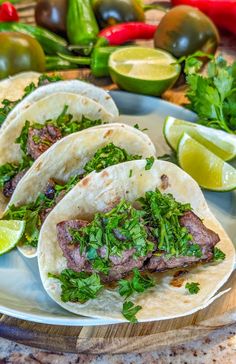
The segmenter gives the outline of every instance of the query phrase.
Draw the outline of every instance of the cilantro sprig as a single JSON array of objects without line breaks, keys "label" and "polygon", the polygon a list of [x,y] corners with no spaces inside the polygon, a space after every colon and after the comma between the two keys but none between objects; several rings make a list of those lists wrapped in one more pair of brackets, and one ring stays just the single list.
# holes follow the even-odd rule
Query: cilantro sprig
[{"label": "cilantro sprig", "polygon": [[60,280],[61,284],[61,298],[64,303],[69,301],[74,302],[84,303],[90,299],[95,299],[103,288],[103,286],[101,283],[99,275],[95,273],[91,274],[83,272],[76,272],[70,269],[64,269],[59,275],[48,273],[48,277],[53,278]]},{"label": "cilantro sprig", "polygon": [[204,76],[198,72],[202,69],[203,62],[200,57],[206,57],[205,53],[199,52],[187,57],[181,58],[179,62],[185,61],[185,66],[184,70],[186,75],[186,80],[188,87],[186,95],[190,103],[187,107],[196,112],[199,118],[198,122],[209,127],[223,130],[229,133],[236,134],[236,60],[232,65],[227,64],[226,60],[219,56],[217,58],[209,57],[207,58],[212,58],[207,67],[207,75]]},{"label": "cilantro sprig", "polygon": [[138,305],[136,307],[133,302],[129,301],[125,301],[123,304],[122,313],[125,318],[132,323],[137,323],[138,321],[136,317],[137,312],[139,312],[142,308],[142,307]]},{"label": "cilantro sprig", "polygon": [[133,270],[133,276],[131,280],[127,280],[125,279],[119,280],[118,285],[119,283],[119,291],[120,295],[125,297],[126,299],[130,296],[136,292],[137,293],[141,293],[150,288],[155,286],[155,283],[154,279],[146,275],[141,275],[141,274],[137,268],[136,268],[134,269]]}]

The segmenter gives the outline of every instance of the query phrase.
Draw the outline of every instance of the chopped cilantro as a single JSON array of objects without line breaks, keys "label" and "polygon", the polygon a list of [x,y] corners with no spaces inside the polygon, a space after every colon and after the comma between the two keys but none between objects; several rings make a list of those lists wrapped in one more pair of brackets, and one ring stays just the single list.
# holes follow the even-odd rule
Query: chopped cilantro
[{"label": "chopped cilantro", "polygon": [[130,169],[129,174],[129,178],[131,178],[133,173],[133,171],[134,170]]},{"label": "chopped cilantro", "polygon": [[125,318],[132,323],[136,323],[138,322],[136,316],[137,312],[141,310],[142,308],[142,307],[138,305],[136,307],[133,302],[129,301],[125,301],[123,304],[123,306],[122,313]]},{"label": "chopped cilantro", "polygon": [[127,280],[123,279],[118,282],[119,284],[119,292],[121,296],[125,296],[125,298],[127,298],[133,294],[135,292],[141,293],[145,291],[147,289],[154,286],[155,285],[155,281],[151,278],[146,275],[141,275],[138,269],[136,267],[133,271],[133,276],[131,280]]},{"label": "chopped cilantro", "polygon": [[87,174],[93,171],[99,172],[100,171],[110,166],[118,164],[124,162],[139,159],[143,158],[142,157],[137,155],[131,155],[126,152],[126,150],[117,146],[112,143],[109,143],[109,144],[97,150],[97,151],[92,158],[88,161],[84,167],[84,169]]},{"label": "chopped cilantro", "polygon": [[152,156],[148,158],[146,158],[146,163],[145,170],[150,170],[152,167],[155,160],[156,159]]},{"label": "chopped cilantro", "polygon": [[18,166],[12,163],[7,163],[1,166],[0,167],[0,188],[3,188],[5,183],[15,176],[18,172]]},{"label": "chopped cilantro", "polygon": [[195,244],[191,245],[192,237],[186,228],[181,226],[179,222],[179,217],[183,215],[184,212],[191,210],[190,204],[183,204],[176,201],[171,194],[162,194],[158,189],[155,191],[146,192],[145,196],[137,200],[141,203],[141,207],[144,212],[143,218],[150,231],[154,238],[158,240],[158,249],[167,253],[171,256],[190,255],[194,255],[199,256],[200,252],[200,248],[198,249]]},{"label": "chopped cilantro", "polygon": [[[121,256],[123,251],[135,248],[136,251],[133,255],[134,258],[147,255],[148,252],[153,250],[153,244],[147,240],[147,231],[141,222],[142,212],[134,208],[128,203],[122,200],[117,206],[110,211],[105,213],[99,213],[95,214],[93,221],[86,226],[78,230],[74,229],[70,230],[71,235],[74,243],[78,243],[80,246],[80,252],[86,252],[87,257],[91,262],[92,266],[98,270],[96,271],[109,272],[109,256]],[[105,256],[103,259],[105,266],[95,260],[100,257],[97,250],[105,246],[106,248]]]},{"label": "chopped cilantro", "polygon": [[216,247],[214,247],[214,251],[213,252],[214,256],[213,257],[214,261],[223,260],[224,260],[226,255],[225,254],[225,253],[218,248]]},{"label": "chopped cilantro", "polygon": [[99,275],[95,274],[90,274],[83,272],[76,272],[70,269],[65,269],[58,275],[48,273],[48,277],[53,278],[60,280],[61,284],[61,298],[63,302],[77,302],[84,303],[90,299],[95,299],[103,288],[103,285],[101,284]]},{"label": "chopped cilantro", "polygon": [[200,288],[200,286],[199,288],[200,284],[196,282],[192,282],[190,283],[186,283],[185,287],[189,292],[191,294],[197,294],[199,292]]}]

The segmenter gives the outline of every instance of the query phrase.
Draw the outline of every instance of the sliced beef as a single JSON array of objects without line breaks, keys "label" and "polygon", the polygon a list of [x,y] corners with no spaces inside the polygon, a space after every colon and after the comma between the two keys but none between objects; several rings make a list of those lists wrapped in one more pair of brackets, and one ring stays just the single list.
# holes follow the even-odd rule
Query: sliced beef
[{"label": "sliced beef", "polygon": [[67,260],[67,264],[68,268],[72,269],[79,272],[84,271],[91,272],[92,270],[90,263],[86,259],[84,252],[81,256],[80,252],[80,248],[79,244],[73,244],[73,240],[70,233],[70,229],[75,229],[79,230],[79,229],[88,225],[88,222],[83,220],[71,220],[69,221],[64,221],[58,224],[57,225],[57,233],[58,241],[63,253]]},{"label": "sliced beef", "polygon": [[207,228],[203,223],[200,218],[195,215],[192,211],[186,211],[183,215],[179,220],[181,226],[186,227],[186,228],[192,236],[193,242],[197,244],[201,247],[202,253],[202,257],[189,256],[185,256],[168,258],[165,253],[156,252],[145,264],[145,268],[151,271],[161,271],[173,268],[189,266],[190,265],[198,262],[209,261],[213,258],[213,247],[220,241],[218,234]]},{"label": "sliced beef", "polygon": [[17,185],[22,178],[26,173],[28,169],[29,168],[27,168],[23,170],[16,175],[4,184],[3,191],[3,195],[8,198],[10,198],[15,190]]},{"label": "sliced beef", "polygon": [[43,153],[52,145],[60,139],[62,138],[61,130],[53,125],[48,124],[44,126],[44,127],[40,129],[30,127],[29,130],[27,144],[27,151],[30,156],[35,160]]},{"label": "sliced beef", "polygon": [[[84,226],[85,226],[89,223],[83,220],[72,220],[62,222],[57,225],[57,233],[59,244],[67,261],[67,267],[79,272],[82,271],[90,272],[94,272],[91,263],[87,259],[85,253],[80,254],[80,248],[79,244],[73,244],[73,241],[69,231],[71,229],[79,229]],[[135,267],[141,269],[143,265],[145,260],[149,257],[151,257],[151,253],[147,256],[136,258],[138,259],[133,258],[134,252],[135,254],[135,249],[130,249],[123,252],[121,256],[109,256],[110,268],[108,275],[100,274],[103,282],[107,282],[115,280],[118,280],[130,272]],[[106,248],[105,246],[97,250],[98,255],[103,259],[106,255]],[[121,238],[123,242],[123,235]]]},{"label": "sliced beef", "polygon": [[43,211],[40,211],[39,215],[41,224],[43,224],[45,220],[51,211],[53,210],[54,206],[48,208],[41,210]]}]

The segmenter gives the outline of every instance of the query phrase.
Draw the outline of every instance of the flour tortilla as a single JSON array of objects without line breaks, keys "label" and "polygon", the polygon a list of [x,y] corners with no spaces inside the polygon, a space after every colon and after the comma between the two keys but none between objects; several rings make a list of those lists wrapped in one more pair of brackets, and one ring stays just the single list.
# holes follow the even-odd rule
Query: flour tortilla
[{"label": "flour tortilla", "polygon": [[[125,149],[130,154],[145,157],[155,156],[156,153],[155,148],[148,136],[142,132],[128,125],[115,123],[100,127],[94,127],[69,135],[56,143],[36,160],[34,164],[18,184],[8,205],[13,205],[20,206],[35,201],[40,192],[44,191],[50,178],[66,183],[71,176],[81,173],[85,164],[91,159],[98,149],[110,143],[114,143],[117,146]],[[25,245],[19,245],[18,248],[26,257],[32,257],[36,256],[37,252],[35,248]]]},{"label": "flour tortilla", "polygon": [[[17,118],[13,120],[9,127],[4,129],[0,135],[0,144],[1,148],[0,159],[0,166],[6,163],[19,163],[22,157],[22,153],[20,147],[20,145],[15,143],[16,138],[20,135],[26,120],[28,120],[31,124],[34,123],[44,124],[47,120],[56,118],[61,114],[66,104],[68,107],[67,113],[73,115],[73,120],[81,121],[82,115],[92,120],[100,119],[104,122],[108,122],[112,121],[112,116],[98,103],[85,96],[67,93],[55,93],[44,98],[33,104],[27,109],[19,114]],[[8,200],[3,195],[1,190],[0,193],[0,218],[8,202]]]},{"label": "flour tortilla", "polygon": [[31,93],[15,106],[13,110],[9,113],[2,126],[0,130],[3,130],[9,126],[17,116],[35,102],[50,95],[61,92],[62,93],[71,93],[88,97],[94,101],[100,103],[106,111],[111,117],[115,117],[119,115],[118,110],[113,100],[109,94],[104,90],[89,83],[77,80],[69,80],[65,81],[60,81],[51,83],[47,85],[38,87],[36,90]]},{"label": "flour tortilla", "polygon": [[[132,297],[133,303],[143,306],[137,315],[138,320],[142,322],[148,321],[170,319],[191,314],[209,305],[216,297],[216,293],[229,277],[233,269],[235,258],[235,253],[233,245],[223,228],[210,211],[198,185],[191,177],[174,164],[163,161],[155,161],[150,170],[145,170],[146,160],[123,163],[106,169],[100,173],[93,172],[73,188],[48,216],[41,230],[38,251],[38,261],[41,278],[45,289],[51,298],[67,310],[80,315],[105,319],[114,319],[120,322],[124,322],[125,318],[121,315],[122,305],[122,299],[117,291],[107,289],[101,292],[98,298],[82,304],[69,302],[65,303],[60,300],[61,289],[59,280],[48,278],[48,272],[58,274],[68,266],[57,241],[56,226],[59,222],[76,218],[83,219],[92,219],[96,212],[105,210],[116,203],[121,199],[126,199],[132,203],[138,198],[144,195],[146,191],[152,191],[158,188],[165,193],[171,193],[179,202],[190,202],[194,212],[204,220],[205,225],[219,234],[220,242],[216,245],[227,255],[223,262],[203,264],[189,269],[189,273],[184,276],[186,280],[180,288],[171,286],[170,282],[173,277],[173,271],[156,274],[158,282],[156,286],[139,295]],[[186,282],[199,282],[200,288],[198,294],[190,295],[184,287]],[[169,185],[167,189],[163,190],[160,176],[164,174],[168,177]],[[132,170],[132,175],[130,178],[130,170]]]},{"label": "flour tortilla", "polygon": [[32,82],[37,83],[40,75],[40,73],[34,72],[23,72],[7,78],[0,81],[0,107],[3,100],[7,99],[11,101],[15,101],[21,99],[24,93],[24,88]]}]

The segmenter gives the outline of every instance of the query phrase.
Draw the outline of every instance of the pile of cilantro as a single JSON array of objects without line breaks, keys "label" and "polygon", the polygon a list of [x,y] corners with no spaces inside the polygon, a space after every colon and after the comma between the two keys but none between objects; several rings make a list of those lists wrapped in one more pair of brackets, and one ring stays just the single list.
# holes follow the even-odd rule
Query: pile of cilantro
[{"label": "pile of cilantro", "polygon": [[[236,134],[236,61],[232,64],[227,64],[226,60],[221,55],[216,58],[197,51],[196,53],[190,56],[181,58],[178,62],[180,63],[185,62],[184,71],[186,75],[186,82],[188,86],[188,90],[186,95],[190,103],[187,107],[196,113],[199,119],[198,122],[206,126],[223,130],[229,133]],[[211,59],[207,66],[206,75],[201,74],[200,72],[203,66],[202,57],[207,57]]]}]

